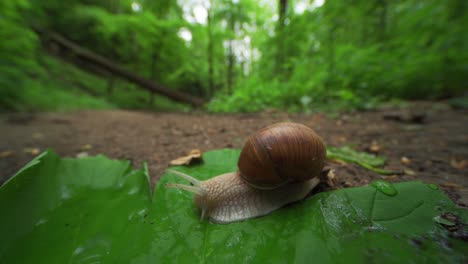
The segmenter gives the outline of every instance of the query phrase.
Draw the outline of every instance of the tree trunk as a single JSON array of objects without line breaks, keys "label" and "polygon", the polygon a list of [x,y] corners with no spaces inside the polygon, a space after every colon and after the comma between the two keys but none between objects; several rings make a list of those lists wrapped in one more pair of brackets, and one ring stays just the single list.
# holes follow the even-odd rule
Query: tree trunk
[{"label": "tree trunk", "polygon": [[86,49],[56,33],[47,34],[48,39],[57,43],[63,47],[73,52],[74,57],[103,68],[112,74],[116,75],[136,84],[145,89],[165,96],[175,101],[177,101],[190,104],[194,106],[200,106],[205,102],[202,99],[176,91],[172,90],[145,78],[135,74],[107,59],[91,51]]},{"label": "tree trunk", "polygon": [[335,69],[335,41],[335,33],[337,26],[336,28],[335,22],[332,22],[333,24],[330,29],[328,39],[328,50],[329,48],[328,60],[329,64],[328,65],[328,75],[325,83],[325,87],[330,88],[331,88],[333,80]]},{"label": "tree trunk", "polygon": [[[227,81],[227,90],[228,94],[231,94],[232,92],[233,81],[234,75],[234,66],[235,58],[233,49],[233,45],[234,39],[230,39],[232,40],[229,40],[228,53],[228,60]],[[230,28],[233,33],[235,37],[235,34],[236,36],[234,15],[232,14],[231,13],[230,20]]]},{"label": "tree trunk", "polygon": [[228,94],[231,94],[232,92],[233,79],[234,57],[232,43],[234,41],[230,40],[229,42],[228,55],[228,60],[227,79],[227,90]]},{"label": "tree trunk", "polygon": [[278,6],[279,14],[279,22],[278,20],[279,29],[282,29],[285,25],[286,13],[288,5],[288,0],[279,0],[279,8]]},{"label": "tree trunk", "polygon": [[215,91],[214,82],[214,75],[213,54],[213,47],[212,26],[211,5],[211,1],[210,3],[210,8],[207,8],[207,21],[208,41],[208,73],[209,91],[208,93],[210,98],[214,96]]},{"label": "tree trunk", "polygon": [[282,74],[285,54],[284,50],[284,30],[285,26],[286,14],[288,6],[288,0],[279,0],[278,11],[278,23],[276,33],[277,48],[276,61],[276,68],[275,70],[277,74]]},{"label": "tree trunk", "polygon": [[386,0],[380,0],[379,2],[380,6],[379,15],[379,23],[378,27],[379,37],[379,41],[384,41],[386,37],[387,25],[387,14],[388,4]]},{"label": "tree trunk", "polygon": [[154,93],[150,91],[149,97],[148,100],[148,104],[150,107],[154,106],[154,97],[155,99]]},{"label": "tree trunk", "polygon": [[[153,82],[157,80],[158,75],[157,74],[156,67],[156,63],[159,57],[159,53],[157,53],[157,50],[159,49],[154,49],[153,47],[153,52],[151,58],[151,75],[150,77]],[[149,98],[149,106],[153,106],[154,102],[154,92],[150,91]]]},{"label": "tree trunk", "polygon": [[114,89],[114,78],[112,74],[109,74],[108,78],[107,87],[107,94],[109,98],[111,97]]}]

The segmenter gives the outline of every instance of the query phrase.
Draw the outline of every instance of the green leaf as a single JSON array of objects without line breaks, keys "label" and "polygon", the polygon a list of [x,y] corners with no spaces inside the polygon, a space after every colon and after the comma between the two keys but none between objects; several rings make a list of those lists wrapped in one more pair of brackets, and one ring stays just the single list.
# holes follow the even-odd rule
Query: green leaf
[{"label": "green leaf", "polygon": [[376,172],[383,175],[392,174],[398,173],[398,172],[377,168],[375,167],[384,165],[386,158],[382,156],[377,156],[370,154],[356,151],[352,149],[348,146],[341,147],[339,148],[335,147],[327,146],[327,159],[333,159],[340,160],[357,164],[365,168]]},{"label": "green leaf", "polygon": [[[468,248],[466,242],[456,238],[434,219],[447,212],[457,216],[460,222],[467,223],[468,211],[455,208],[454,204],[439,190],[420,182],[409,182],[392,185],[396,192],[388,195],[372,186],[345,189],[317,194],[303,201],[281,209],[267,216],[226,225],[219,225],[199,220],[199,211],[194,206],[191,194],[181,190],[163,188],[166,182],[183,182],[171,174],[164,175],[156,186],[153,202],[150,198],[149,183],[146,170],[133,170],[128,162],[110,160],[102,156],[78,159],[61,159],[51,151],[41,155],[23,169],[0,188],[0,246],[0,263],[246,263],[360,263],[364,262],[381,263],[435,262],[462,263],[467,261],[465,254]],[[219,150],[205,153],[203,165],[191,167],[180,167],[174,168],[203,180],[235,169],[239,150]],[[463,226],[450,226],[459,229],[466,234]],[[387,186],[381,182],[375,186]]]},{"label": "green leaf", "polygon": [[145,216],[151,204],[149,182],[146,174],[143,170],[133,171],[129,162],[113,161],[102,156],[78,159],[61,159],[54,153],[49,151],[42,154],[36,158],[0,188],[0,210],[2,214],[0,221],[0,263],[70,263],[83,262],[86,258],[89,262],[105,260],[112,263],[119,258],[117,252],[139,246],[139,234],[143,232]]}]

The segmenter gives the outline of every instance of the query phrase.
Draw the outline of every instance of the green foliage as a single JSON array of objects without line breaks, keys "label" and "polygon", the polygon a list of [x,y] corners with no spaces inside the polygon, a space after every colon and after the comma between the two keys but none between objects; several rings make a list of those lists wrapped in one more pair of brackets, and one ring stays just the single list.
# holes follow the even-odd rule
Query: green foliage
[{"label": "green foliage", "polygon": [[[6,16],[0,17],[0,36],[2,40],[0,43],[0,105],[3,111],[6,110],[27,111],[34,110],[70,110],[84,108],[110,108],[110,104],[82,93],[74,91],[70,92],[70,89],[64,84],[51,79],[48,70],[60,69],[62,65],[53,64],[52,67],[44,67],[43,62],[39,60],[44,56],[40,51],[38,36],[24,23],[20,15],[20,11],[25,12],[31,8],[27,1],[12,2],[10,1],[3,1],[0,5],[2,10],[6,10]],[[50,60],[47,57],[42,60]]]},{"label": "green foliage", "polygon": [[[2,213],[0,220],[0,262],[11,263],[81,263],[90,261],[104,263],[269,263],[310,262],[311,258],[321,263],[361,263],[366,261],[384,263],[465,263],[467,244],[444,227],[466,233],[467,210],[457,208],[436,186],[417,182],[400,183],[393,185],[380,180],[367,187],[351,188],[317,194],[303,201],[281,209],[267,216],[226,225],[219,225],[200,220],[190,193],[175,189],[166,189],[163,184],[181,180],[169,174],[164,175],[156,187],[152,199],[146,166],[140,170],[133,170],[128,161],[114,161],[101,156],[76,159],[60,158],[51,151],[42,154],[27,165],[0,188],[0,209]],[[176,168],[201,179],[207,179],[216,175],[235,170],[239,151],[226,149],[205,153],[205,162],[199,166]],[[448,213],[457,217],[457,223],[445,218]]]},{"label": "green foliage", "polygon": [[302,112],[321,111],[334,112],[346,110],[366,110],[375,108],[382,100],[377,96],[373,96],[360,92],[356,92],[349,89],[342,89],[332,90],[328,89],[321,83],[327,76],[325,72],[321,75],[312,76],[307,79],[307,71],[302,68],[295,71],[295,78],[300,78],[303,80],[297,82],[293,81],[287,82],[276,79],[265,81],[260,78],[250,78],[241,82],[232,95],[224,93],[217,95],[207,106],[208,110],[214,112],[254,112],[272,108],[288,110],[294,112]]},{"label": "green foliage", "polygon": [[17,90],[23,90],[25,85],[24,75],[33,74],[39,70],[35,58],[36,51],[38,46],[38,40],[35,34],[28,27],[21,23],[21,18],[18,11],[29,7],[26,1],[2,1],[0,4],[0,10],[2,10],[2,14],[0,18],[0,45],[0,107],[8,109],[15,109],[15,103],[21,100],[21,93]]},{"label": "green foliage", "polygon": [[[467,2],[458,0],[355,1],[351,4],[345,1],[325,1],[321,7],[314,6],[316,1],[286,1],[287,7],[284,17],[278,18],[277,2],[258,2],[253,0],[200,2],[194,1],[69,0],[22,0],[0,2],[2,13],[0,17],[0,86],[0,106],[5,109],[37,109],[29,103],[35,99],[27,97],[29,87],[43,86],[49,69],[42,68],[43,54],[37,30],[57,32],[84,47],[112,60],[139,75],[175,90],[211,100],[206,109],[216,112],[250,112],[273,108],[291,111],[298,111],[370,109],[382,102],[394,99],[434,99],[457,96],[466,92],[468,62],[468,35],[465,28],[468,23]],[[116,97],[89,95],[104,104],[128,108],[156,108],[141,104],[141,93],[134,89],[116,88]],[[62,80],[56,78],[47,83],[52,91],[62,86]],[[158,100],[164,109],[181,109],[180,105],[171,106],[169,100]],[[95,78],[97,85],[88,84],[87,87],[102,87],[105,77]],[[191,40],[183,40],[180,32],[191,33]],[[296,12],[301,5],[307,7],[303,12]],[[117,86],[131,86],[120,81]],[[200,18],[204,12],[208,13],[206,19]],[[73,83],[82,81],[74,78]],[[76,97],[72,92],[68,97]]]},{"label": "green foliage", "polygon": [[[0,44],[0,86],[0,106],[2,111],[9,110],[23,111],[28,110],[71,110],[83,108],[111,108],[115,107],[136,109],[173,110],[185,110],[189,108],[160,96],[152,96],[147,92],[116,78],[113,81],[113,88],[108,88],[108,77],[97,78],[62,63],[57,63],[40,50],[39,36],[31,29],[51,30],[58,32],[86,47],[124,66],[137,74],[169,87],[184,88],[196,94],[204,94],[203,87],[192,89],[186,87],[194,86],[201,81],[196,76],[196,60],[181,64],[190,52],[185,43],[177,35],[178,29],[186,23],[178,17],[178,7],[175,2],[162,4],[149,4],[140,12],[131,11],[132,1],[102,1],[98,3],[92,3],[88,1],[62,1],[54,0],[46,2],[31,0],[14,3],[1,3],[2,13],[0,20],[0,35],[4,41]],[[156,17],[157,13],[165,14],[160,18]]]},{"label": "green foliage", "polygon": [[0,79],[3,83],[3,89],[0,89],[0,94],[4,95],[0,100],[3,105],[3,110],[28,111],[40,110],[41,111],[70,111],[82,109],[111,109],[115,108],[134,109],[148,109],[172,111],[186,111],[190,108],[182,104],[175,103],[164,97],[158,96],[151,97],[149,92],[140,89],[130,84],[117,79],[113,80],[113,90],[109,95],[109,80],[103,79],[89,73],[83,71],[71,65],[46,56],[42,56],[41,60],[38,64],[36,73],[27,74],[18,70],[24,68],[9,68],[13,77],[16,73],[17,78],[7,79]]},{"label": "green foliage", "polygon": [[[257,111],[271,107],[296,111],[303,111],[328,108],[337,109],[367,109],[375,107],[379,102],[394,98],[414,99],[418,98],[431,99],[457,95],[466,91],[467,55],[465,48],[468,44],[468,35],[461,33],[467,22],[466,5],[463,1],[440,1],[432,0],[423,2],[417,1],[391,2],[387,1],[359,1],[351,5],[338,1],[326,1],[322,7],[299,14],[290,13],[288,18],[290,21],[283,31],[266,40],[261,50],[262,54],[257,71],[249,76],[248,80],[239,82],[232,95],[219,94],[208,107],[211,111]],[[306,107],[302,103],[304,97],[310,98]],[[279,55],[282,64],[276,67]]]}]

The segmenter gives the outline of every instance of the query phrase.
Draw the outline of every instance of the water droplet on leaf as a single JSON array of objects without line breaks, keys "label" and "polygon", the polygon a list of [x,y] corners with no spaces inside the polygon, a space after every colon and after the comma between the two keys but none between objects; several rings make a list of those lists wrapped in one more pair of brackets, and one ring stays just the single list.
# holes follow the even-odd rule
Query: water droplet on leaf
[{"label": "water droplet on leaf", "polygon": [[379,180],[372,182],[371,185],[384,194],[390,196],[395,196],[398,192],[395,187],[390,183],[382,180]]}]

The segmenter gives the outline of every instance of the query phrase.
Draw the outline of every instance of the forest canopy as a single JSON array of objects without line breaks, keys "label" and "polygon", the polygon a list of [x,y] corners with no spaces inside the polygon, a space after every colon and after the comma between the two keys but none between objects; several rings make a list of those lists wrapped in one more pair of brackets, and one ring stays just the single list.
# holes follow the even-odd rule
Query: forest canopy
[{"label": "forest canopy", "polygon": [[0,1],[0,110],[64,110],[83,107],[90,108],[107,108],[186,109],[185,104],[177,103],[145,89],[113,72],[77,58],[77,54],[51,41],[51,34],[58,35],[82,48],[100,56],[140,78],[154,82],[157,86],[202,100],[206,109],[216,112],[257,111],[273,108],[295,111],[308,111],[323,107],[333,107],[339,109],[363,109],[373,107],[376,103],[393,99],[436,99],[462,95],[467,89],[468,64],[467,1],[459,0],[401,0],[397,1],[381,0],[328,1],[322,0],[280,0],[276,1],[232,0],[149,1],[139,0],[48,0]]}]

